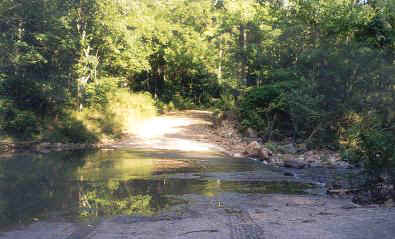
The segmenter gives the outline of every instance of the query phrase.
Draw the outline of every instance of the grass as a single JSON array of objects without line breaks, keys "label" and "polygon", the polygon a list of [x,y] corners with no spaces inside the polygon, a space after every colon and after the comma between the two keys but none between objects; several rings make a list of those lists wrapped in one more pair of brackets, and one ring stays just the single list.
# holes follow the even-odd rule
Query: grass
[{"label": "grass", "polygon": [[101,140],[114,139],[119,138],[124,134],[133,134],[138,128],[142,121],[154,117],[157,112],[155,105],[155,103],[150,94],[144,93],[131,93],[126,89],[121,89],[107,95],[108,103],[104,105],[97,105],[93,107],[86,108],[79,112],[72,112],[73,118],[74,118],[82,122],[84,126]]}]

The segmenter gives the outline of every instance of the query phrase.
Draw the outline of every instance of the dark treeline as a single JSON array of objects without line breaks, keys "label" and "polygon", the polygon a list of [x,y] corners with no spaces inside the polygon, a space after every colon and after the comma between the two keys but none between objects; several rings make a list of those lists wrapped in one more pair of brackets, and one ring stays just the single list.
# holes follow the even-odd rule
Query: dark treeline
[{"label": "dark treeline", "polygon": [[0,123],[2,135],[25,139],[30,138],[73,141],[98,140],[98,134],[119,136],[124,128],[121,115],[131,118],[144,112],[151,116],[157,106],[161,111],[176,108],[210,107],[237,112],[242,126],[255,128],[261,137],[267,140],[291,137],[296,141],[303,141],[312,146],[343,148],[349,158],[376,158],[385,156],[393,160],[395,79],[395,2],[388,0],[365,1],[347,0],[293,0],[287,1],[235,0],[2,0],[0,5]]}]

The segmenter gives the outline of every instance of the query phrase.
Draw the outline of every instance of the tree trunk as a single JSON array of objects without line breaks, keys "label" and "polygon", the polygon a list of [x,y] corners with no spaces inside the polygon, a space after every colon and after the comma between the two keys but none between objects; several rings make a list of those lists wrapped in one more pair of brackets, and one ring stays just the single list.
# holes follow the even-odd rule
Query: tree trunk
[{"label": "tree trunk", "polygon": [[218,74],[218,78],[221,82],[222,78],[222,63],[223,57],[222,40],[222,36],[219,42],[219,56],[218,71],[217,76]]},{"label": "tree trunk", "polygon": [[239,27],[239,48],[240,54],[239,73],[239,77],[238,75],[239,81],[239,86],[245,85],[248,73],[247,58],[247,32],[246,28],[244,24],[241,24]]}]

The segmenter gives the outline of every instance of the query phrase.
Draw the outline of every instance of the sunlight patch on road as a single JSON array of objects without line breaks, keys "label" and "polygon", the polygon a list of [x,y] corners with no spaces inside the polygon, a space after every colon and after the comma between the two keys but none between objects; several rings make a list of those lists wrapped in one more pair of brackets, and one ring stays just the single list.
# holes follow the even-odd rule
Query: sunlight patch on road
[{"label": "sunlight patch on road", "polygon": [[194,118],[171,116],[161,116],[145,121],[137,130],[135,134],[140,140],[142,144],[151,148],[156,149],[178,150],[183,151],[211,151],[209,152],[221,150],[218,146],[211,144],[193,140],[193,136],[189,135],[188,130],[195,125],[207,125],[212,124],[208,121],[200,118]]},{"label": "sunlight patch on road", "polygon": [[139,137],[146,139],[155,138],[163,136],[167,134],[175,134],[180,133],[185,130],[186,127],[195,124],[210,124],[206,121],[197,119],[184,118],[166,117],[158,117],[147,121],[137,130],[136,135]]}]

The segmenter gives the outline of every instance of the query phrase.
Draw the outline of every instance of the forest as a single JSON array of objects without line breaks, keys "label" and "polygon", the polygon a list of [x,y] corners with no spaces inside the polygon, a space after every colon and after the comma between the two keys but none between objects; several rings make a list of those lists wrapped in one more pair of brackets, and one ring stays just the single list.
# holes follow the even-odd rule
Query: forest
[{"label": "forest", "polygon": [[137,121],[156,114],[177,109],[204,108],[236,115],[241,128],[254,128],[264,140],[279,140],[290,137],[296,142],[304,142],[311,147],[341,149],[346,160],[367,160],[372,169],[395,168],[395,1],[388,0],[265,0],[2,0],[0,4],[0,138],[17,140],[44,140],[54,142],[90,142],[121,137],[125,131],[132,130]]}]

